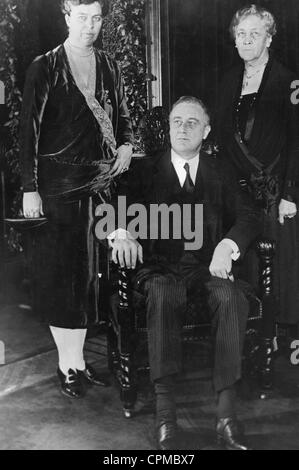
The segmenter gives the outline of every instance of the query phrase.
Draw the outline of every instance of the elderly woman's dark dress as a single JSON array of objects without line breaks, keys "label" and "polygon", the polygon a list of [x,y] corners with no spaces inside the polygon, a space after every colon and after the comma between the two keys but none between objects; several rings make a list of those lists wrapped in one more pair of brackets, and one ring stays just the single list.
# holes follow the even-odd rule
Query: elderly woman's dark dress
[{"label": "elderly woman's dark dress", "polygon": [[[85,328],[100,321],[99,308],[98,246],[95,242],[92,230],[93,218],[95,206],[111,191],[113,183],[109,175],[113,156],[96,119],[74,81],[66,53],[65,47],[61,45],[52,51],[36,59],[28,70],[24,93],[23,109],[21,119],[21,146],[22,178],[24,192],[39,192],[43,202],[43,209],[48,222],[40,232],[34,254],[38,298],[37,306],[46,321],[52,326],[64,328]],[[132,140],[132,130],[124,95],[123,86],[118,65],[104,53],[95,49],[96,65],[96,87],[95,96],[112,121],[117,147]]]},{"label": "elderly woman's dark dress", "polygon": [[217,116],[218,137],[225,156],[233,164],[241,184],[248,185],[254,195],[264,214],[264,236],[276,240],[277,244],[274,275],[276,296],[279,300],[278,320],[287,323],[297,323],[299,319],[299,219],[298,215],[291,219],[286,218],[283,227],[278,222],[278,205],[281,199],[298,203],[299,171],[299,131],[298,108],[291,101],[291,83],[295,78],[291,72],[278,62],[270,55],[258,92],[241,96],[244,68],[243,63],[230,70],[226,75],[221,86],[222,94]]}]

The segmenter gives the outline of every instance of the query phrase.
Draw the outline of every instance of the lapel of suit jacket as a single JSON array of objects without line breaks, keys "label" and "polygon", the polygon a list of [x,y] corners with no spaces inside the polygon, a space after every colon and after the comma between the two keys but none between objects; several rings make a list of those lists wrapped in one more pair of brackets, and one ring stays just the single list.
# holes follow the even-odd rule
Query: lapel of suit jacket
[{"label": "lapel of suit jacket", "polygon": [[195,187],[199,197],[196,199],[207,201],[214,203],[220,202],[221,197],[220,193],[221,187],[218,171],[217,173],[217,160],[214,156],[202,151],[200,155],[199,165],[196,178],[196,182]]},{"label": "lapel of suit jacket", "polygon": [[[169,150],[157,159],[154,165],[153,174],[154,185],[153,186],[156,194],[156,198],[166,200],[170,194],[173,194],[181,190],[180,182],[171,160],[171,151]],[[199,163],[196,176],[195,185],[196,200],[200,200],[203,198],[205,186],[209,187],[209,184],[205,185],[204,183],[212,179],[215,169],[215,158],[203,152],[200,155]]]},{"label": "lapel of suit jacket", "polygon": [[[221,235],[222,225],[221,213],[222,201],[222,186],[217,169],[217,158],[204,152],[201,151],[199,165],[196,177],[195,187],[197,203],[203,203],[204,211],[204,230],[209,238],[208,242],[216,243]],[[171,197],[175,192],[179,192],[181,188],[176,172],[171,162],[171,152],[170,151],[157,158],[153,166],[153,183],[151,187],[150,202],[158,204],[165,203],[169,203]]]},{"label": "lapel of suit jacket", "polygon": [[178,177],[171,161],[171,151],[169,150],[159,158],[156,160],[153,171],[153,197],[156,203],[160,204],[164,202],[167,203],[171,195],[175,194],[181,190],[180,183]]},{"label": "lapel of suit jacket", "polygon": [[[220,194],[219,193],[220,186],[218,173],[216,168],[217,164],[217,160],[214,156],[210,155],[205,152],[201,152],[200,154],[198,170],[196,175],[195,186],[196,201],[200,201],[204,199],[213,202],[219,201]],[[179,180],[171,160],[171,151],[169,150],[155,161],[153,168],[153,187],[154,197],[157,202],[166,202],[170,195],[180,191],[181,188]]]},{"label": "lapel of suit jacket", "polygon": [[204,226],[204,245],[205,243],[205,237],[209,236],[209,242],[211,242],[215,245],[221,235],[222,229],[222,203],[223,205],[222,196],[222,185],[219,174],[217,170],[217,158],[204,152],[201,152],[200,157],[200,164],[197,178],[198,182],[197,186],[199,193],[199,198],[203,204]]}]

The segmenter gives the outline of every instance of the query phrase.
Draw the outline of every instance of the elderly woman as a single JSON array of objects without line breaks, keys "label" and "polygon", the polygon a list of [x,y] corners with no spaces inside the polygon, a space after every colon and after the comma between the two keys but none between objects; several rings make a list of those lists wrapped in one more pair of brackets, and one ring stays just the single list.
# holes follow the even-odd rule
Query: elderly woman
[{"label": "elderly woman", "polygon": [[297,323],[299,319],[298,305],[299,301],[299,238],[296,194],[298,190],[299,170],[299,138],[298,109],[291,102],[291,85],[294,78],[291,72],[276,60],[269,50],[276,28],[274,17],[270,12],[256,5],[252,5],[236,11],[231,24],[231,33],[242,62],[227,73],[223,80],[221,89],[223,91],[219,105],[217,118],[218,137],[224,154],[234,167],[241,184],[247,186],[253,194],[264,215],[264,235],[277,241],[274,278],[275,282],[275,292],[279,300],[279,320],[288,323]]},{"label": "elderly woman", "polygon": [[94,44],[101,30],[103,18],[108,13],[108,5],[106,0],[64,0],[62,6],[69,35],[63,44],[36,59],[29,68],[26,79],[21,120],[21,148],[23,191],[23,211],[26,218],[37,218],[44,214],[48,220],[35,249],[35,264],[38,270],[37,286],[40,303],[38,307],[49,325],[58,350],[59,364],[57,372],[61,382],[61,392],[72,398],[80,398],[84,393],[84,383],[107,385],[84,360],[83,349],[87,327],[99,323],[98,303],[99,299],[98,248],[93,236],[92,223],[95,206],[101,201],[106,200],[114,186],[115,177],[130,166],[132,151],[132,130],[123,89],[122,79],[118,65],[103,52],[95,49]]}]

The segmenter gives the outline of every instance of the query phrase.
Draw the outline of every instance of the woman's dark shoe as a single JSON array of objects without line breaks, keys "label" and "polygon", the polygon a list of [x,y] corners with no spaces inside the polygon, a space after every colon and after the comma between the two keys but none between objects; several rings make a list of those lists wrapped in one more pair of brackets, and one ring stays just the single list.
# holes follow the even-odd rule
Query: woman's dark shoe
[{"label": "woman's dark shoe", "polygon": [[106,387],[110,385],[109,381],[102,377],[97,373],[93,367],[86,363],[86,367],[85,370],[81,371],[82,370],[77,370],[77,373],[80,379],[91,385],[95,385],[99,386]]},{"label": "woman's dark shoe", "polygon": [[57,372],[57,373],[61,383],[61,393],[66,396],[70,398],[81,398],[84,396],[85,392],[77,372],[69,368],[68,375],[63,374],[63,373],[58,367]]},{"label": "woman's dark shoe", "polygon": [[217,443],[223,447],[228,450],[251,450],[244,442],[243,434],[240,429],[240,425],[236,419],[232,417],[222,418],[217,421],[216,425],[217,439]]}]

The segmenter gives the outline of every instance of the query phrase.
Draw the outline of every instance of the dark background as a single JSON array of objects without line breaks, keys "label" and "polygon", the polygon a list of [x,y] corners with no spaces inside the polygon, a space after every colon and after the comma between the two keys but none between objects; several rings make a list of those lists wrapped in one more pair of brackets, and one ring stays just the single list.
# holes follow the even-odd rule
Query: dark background
[{"label": "dark background", "polygon": [[[163,14],[162,25],[165,31],[167,21],[169,25],[169,70],[167,84],[164,84],[164,94],[166,102],[174,102],[178,97],[186,94],[199,96],[214,110],[219,94],[226,92],[218,87],[224,70],[230,67],[239,57],[229,33],[230,22],[236,10],[252,2],[244,0],[168,0],[169,20]],[[260,0],[253,2],[266,8],[274,14],[277,22],[278,32],[273,41],[271,47],[280,61],[299,75],[299,0]],[[163,41],[164,56],[167,56],[167,41]],[[161,0],[165,10],[167,0]],[[167,75],[167,69],[164,64],[164,76]]]},{"label": "dark background", "polygon": [[[162,50],[163,103],[166,108],[180,96],[184,94],[190,94],[199,96],[214,110],[219,94],[225,91],[219,89],[219,83],[224,70],[230,67],[235,61],[239,60],[238,55],[228,31],[230,22],[235,11],[239,8],[248,4],[248,0],[161,0],[162,12]],[[23,5],[21,23],[16,37],[18,61],[18,80],[20,88],[23,88],[26,69],[35,56],[54,48],[64,40],[67,34],[63,16],[60,11],[60,0],[24,0]],[[276,16],[278,32],[273,41],[271,46],[279,60],[295,72],[299,72],[299,0],[258,0],[254,3],[266,7]]]},{"label": "dark background", "polygon": [[[163,106],[167,109],[180,95],[189,94],[201,97],[214,112],[218,98],[225,90],[220,90],[219,83],[224,71],[239,59],[228,30],[231,19],[237,9],[250,3],[246,0],[161,0],[162,16],[161,20],[162,32],[162,64]],[[65,23],[60,10],[60,0],[19,0],[21,20],[16,31],[17,77],[18,85],[22,91],[27,68],[34,58],[63,42],[67,34]],[[272,48],[279,60],[299,75],[299,0],[257,0],[256,3],[272,11],[277,20],[278,32],[272,43]],[[5,170],[6,187],[4,196],[4,188],[0,181],[0,208],[6,199],[7,216],[11,216],[12,203],[15,199],[15,194],[19,189],[18,183],[12,180],[4,158],[0,158],[0,171]],[[8,117],[8,111],[4,105],[0,105],[0,157],[1,147],[5,144],[6,134],[3,124]],[[4,244],[3,220],[0,220],[0,263],[3,258]]]},{"label": "dark background", "polygon": [[[165,102],[174,100],[183,94],[194,94],[200,96],[214,108],[220,91],[218,85],[223,71],[238,60],[238,55],[228,31],[230,22],[236,10],[250,3],[246,0],[161,0],[162,8],[162,22],[163,38],[162,42],[163,58],[163,73],[165,96]],[[63,16],[60,11],[60,0],[24,0],[22,12],[21,24],[16,38],[17,44],[19,83],[22,88],[26,68],[35,56],[54,48],[64,40],[67,34]],[[257,0],[255,3],[268,9],[276,16],[278,32],[273,41],[271,46],[279,60],[294,71],[299,73],[299,0]],[[163,13],[168,4],[168,17]],[[167,41],[169,47],[167,51]]]},{"label": "dark background", "polygon": [[35,57],[57,47],[61,43],[66,39],[67,31],[64,19],[60,7],[60,0],[24,0],[20,13],[21,19],[19,27],[16,32],[16,50],[18,61],[18,83],[22,91],[23,88],[26,70]]},{"label": "dark background", "polygon": [[[163,106],[167,109],[180,95],[189,94],[201,97],[214,113],[219,96],[226,91],[221,90],[219,84],[224,71],[236,61],[240,60],[228,30],[231,19],[237,9],[250,3],[246,0],[161,0],[162,54]],[[15,34],[17,61],[17,85],[23,90],[26,69],[35,57],[55,47],[66,39],[67,31],[63,16],[60,10],[60,0],[23,0],[19,3],[21,20]],[[278,32],[271,46],[279,60],[299,75],[299,0],[257,0],[256,3],[272,11],[277,20]],[[0,108],[0,140],[4,141],[5,129],[2,125],[8,117],[7,110],[3,104]],[[6,191],[8,196],[10,181],[7,177]]]}]

